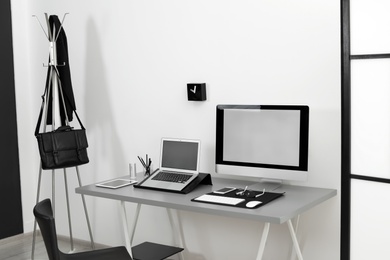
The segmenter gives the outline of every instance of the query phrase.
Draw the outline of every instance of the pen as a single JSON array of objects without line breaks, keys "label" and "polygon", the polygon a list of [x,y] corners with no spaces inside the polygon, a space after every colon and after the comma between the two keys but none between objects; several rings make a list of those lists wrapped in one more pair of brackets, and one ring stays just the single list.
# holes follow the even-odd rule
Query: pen
[{"label": "pen", "polygon": [[146,165],[142,158],[139,156],[137,156],[143,166],[146,168]]}]

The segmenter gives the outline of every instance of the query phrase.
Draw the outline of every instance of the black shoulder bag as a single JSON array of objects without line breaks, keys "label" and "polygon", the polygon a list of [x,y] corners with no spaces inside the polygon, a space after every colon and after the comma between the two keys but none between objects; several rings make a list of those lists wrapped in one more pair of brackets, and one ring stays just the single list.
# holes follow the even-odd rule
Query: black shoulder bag
[{"label": "black shoulder bag", "polygon": [[87,143],[86,131],[75,109],[74,111],[76,116],[81,127],[81,129],[74,129],[69,126],[62,126],[54,131],[42,133],[39,133],[42,117],[44,105],[44,96],[42,96],[42,103],[40,113],[35,131],[35,135],[37,139],[42,165],[42,169],[54,169],[72,167],[88,163],[89,159],[87,153],[88,141]]}]

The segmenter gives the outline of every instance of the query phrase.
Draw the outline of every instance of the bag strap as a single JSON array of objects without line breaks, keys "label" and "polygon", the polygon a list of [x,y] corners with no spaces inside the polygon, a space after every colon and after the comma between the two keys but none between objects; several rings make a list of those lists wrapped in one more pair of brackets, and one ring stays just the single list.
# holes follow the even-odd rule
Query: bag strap
[{"label": "bag strap", "polygon": [[[69,98],[66,94],[62,88],[62,84],[60,78],[59,72],[56,67],[54,67],[58,77],[59,81],[59,85],[61,89],[60,94],[61,95],[62,95],[61,99],[64,107],[63,106],[65,116],[66,116],[67,121],[69,124],[69,120],[67,114],[65,102],[65,98],[69,99]],[[76,109],[73,109],[73,111],[75,114],[80,125],[83,130],[85,130],[85,128],[82,123],[76,111]]]},{"label": "bag strap", "polygon": [[40,112],[37,123],[35,131],[35,136],[37,136],[39,131],[39,128],[41,123],[43,111],[45,99],[44,97],[46,93],[46,89],[45,87],[45,91],[44,94],[40,97],[42,98],[42,102]]},{"label": "bag strap", "polygon": [[80,125],[83,130],[85,130],[85,128],[82,123],[76,111],[77,110],[73,110],[73,111],[75,114]]},{"label": "bag strap", "polygon": [[[45,95],[49,92],[47,91],[48,87],[47,84],[45,87],[45,90],[42,96],[41,95],[42,100],[39,117],[38,118],[36,127],[35,132],[35,136],[37,136],[39,132],[39,128],[41,124],[43,112],[45,100]],[[77,110],[73,110],[82,129],[85,130],[85,128],[80,119],[76,111]],[[57,70],[55,66],[54,67],[59,79],[59,75]],[[62,91],[61,92],[64,97],[67,94]],[[64,100],[65,99],[61,98],[62,102],[64,102]],[[66,111],[64,108],[64,112],[66,113]],[[63,105],[65,105],[64,103]]]}]

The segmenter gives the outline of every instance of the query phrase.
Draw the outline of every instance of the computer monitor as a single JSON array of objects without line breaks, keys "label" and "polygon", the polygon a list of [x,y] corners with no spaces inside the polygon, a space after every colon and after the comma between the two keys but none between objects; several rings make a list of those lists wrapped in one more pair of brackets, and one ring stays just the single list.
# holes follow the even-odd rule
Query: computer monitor
[{"label": "computer monitor", "polygon": [[[216,109],[216,155],[215,159],[216,169],[216,173],[259,178],[259,183],[266,183],[270,180],[280,182],[284,180],[306,181],[307,177],[308,161],[309,127],[309,107],[301,105],[218,105]],[[272,188],[264,186],[267,190]]]}]

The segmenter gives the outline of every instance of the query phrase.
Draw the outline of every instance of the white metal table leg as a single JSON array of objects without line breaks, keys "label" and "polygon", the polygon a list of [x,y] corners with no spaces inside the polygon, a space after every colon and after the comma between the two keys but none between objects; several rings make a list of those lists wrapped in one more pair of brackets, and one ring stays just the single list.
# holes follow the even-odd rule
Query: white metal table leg
[{"label": "white metal table leg", "polygon": [[125,240],[125,244],[128,251],[131,256],[132,257],[131,245],[129,235],[128,225],[127,214],[125,206],[125,202],[124,201],[120,201],[121,207],[121,211],[122,223],[124,232]]},{"label": "white metal table leg", "polygon": [[129,227],[128,222],[127,213],[125,205],[125,201],[120,201],[121,205],[121,209],[122,223],[124,232],[125,240],[126,247],[131,257],[133,257],[132,252],[132,245],[137,224],[141,206],[142,205],[138,203],[132,228],[131,233],[131,238],[129,232]]},{"label": "white metal table leg", "polygon": [[293,243],[295,251],[299,260],[303,260],[303,258],[295,232],[292,224],[291,219],[287,221],[287,223],[290,233]]},{"label": "white metal table leg", "polygon": [[[85,215],[88,228],[90,238],[91,242],[91,245],[92,249],[95,249],[94,239],[93,238],[92,231],[91,227],[88,213],[85,200],[84,194],[81,194],[82,201]],[[79,187],[83,186],[82,185],[80,176],[78,166],[76,166],[77,180],[78,178]]]},{"label": "white metal table leg", "polygon": [[[185,248],[184,245],[184,240],[182,236],[182,232],[180,230],[180,225],[175,225],[174,219],[173,216],[172,209],[168,208],[166,208],[168,215],[170,223],[174,238],[176,244],[180,247]],[[181,251],[179,255],[179,257],[181,260],[185,260],[184,259],[183,251]],[[175,228],[179,226],[179,230]]]},{"label": "white metal table leg", "polygon": [[256,259],[257,260],[261,260],[264,252],[265,246],[267,239],[269,231],[270,225],[269,221],[264,224],[263,231],[259,247],[258,253]]},{"label": "white metal table leg", "polygon": [[134,234],[135,236],[136,227],[138,222],[141,206],[142,205],[138,203],[137,206],[134,220],[132,228],[131,241],[130,239],[131,244],[133,244]]},{"label": "white metal table leg", "polygon": [[[296,234],[297,234],[299,226],[300,215],[298,215],[296,219],[295,228],[294,227],[295,233]],[[296,255],[295,254],[295,250],[293,249],[292,248],[290,260],[294,260]]]}]

